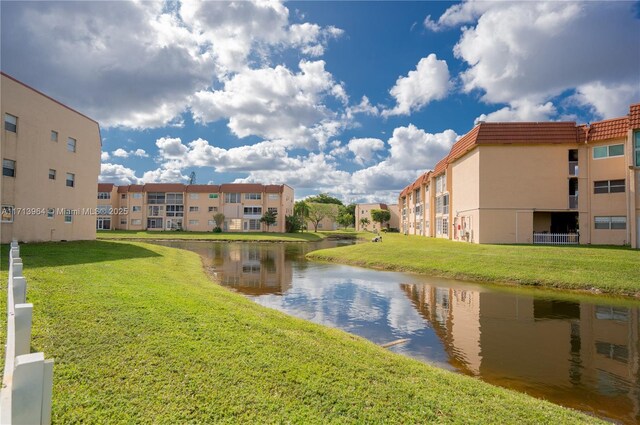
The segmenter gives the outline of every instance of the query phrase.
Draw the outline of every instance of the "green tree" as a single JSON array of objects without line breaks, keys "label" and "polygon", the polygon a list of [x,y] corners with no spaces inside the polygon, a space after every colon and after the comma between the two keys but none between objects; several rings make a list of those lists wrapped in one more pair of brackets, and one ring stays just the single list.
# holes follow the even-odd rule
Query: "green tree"
[{"label": "green tree", "polygon": [[277,213],[274,211],[266,211],[260,219],[260,222],[264,223],[267,227],[267,231],[269,231],[269,227],[277,222]]},{"label": "green tree", "polygon": [[318,225],[322,220],[326,218],[335,219],[336,217],[337,208],[333,204],[323,203],[307,203],[308,207],[308,215],[307,219],[314,225],[314,232],[317,232]]},{"label": "green tree", "polygon": [[304,200],[308,203],[312,203],[331,204],[343,205],[343,202],[338,199],[334,197],[329,196],[327,193],[320,193],[319,195],[313,196],[306,199]]},{"label": "green tree", "polygon": [[213,219],[215,223],[215,226],[213,230],[216,232],[221,232],[222,230],[225,219],[225,215],[224,214],[219,212],[213,215]]},{"label": "green tree", "polygon": [[367,230],[367,226],[370,224],[370,220],[366,217],[360,219],[360,223],[361,227]]},{"label": "green tree", "polygon": [[349,211],[346,207],[340,207],[340,208],[336,221],[345,229],[350,226],[353,225],[354,221],[354,217]]},{"label": "green tree", "polygon": [[297,232],[303,228],[304,223],[304,219],[302,216],[294,215],[285,216],[285,222],[286,232],[293,233]]},{"label": "green tree", "polygon": [[351,226],[355,227],[355,225],[356,209],[357,205],[353,203],[351,203],[345,207],[349,214],[351,214],[353,218],[352,221]]},{"label": "green tree", "polygon": [[376,209],[372,209],[371,212],[371,216],[374,222],[376,222],[380,224],[380,228],[382,229],[384,222],[388,222],[390,220],[391,216],[391,215],[390,211],[386,210]]}]

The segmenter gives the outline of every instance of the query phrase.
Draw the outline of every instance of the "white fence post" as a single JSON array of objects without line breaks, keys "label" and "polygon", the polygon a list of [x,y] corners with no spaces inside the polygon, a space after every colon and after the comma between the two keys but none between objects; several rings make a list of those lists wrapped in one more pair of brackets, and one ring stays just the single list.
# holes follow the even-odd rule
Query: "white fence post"
[{"label": "white fence post", "polygon": [[29,354],[30,352],[31,329],[32,321],[33,304],[15,304],[15,353],[16,357],[22,355]]},{"label": "white fence post", "polygon": [[45,359],[44,362],[43,381],[42,404],[41,410],[42,414],[41,421],[41,425],[47,425],[51,423],[52,398],[53,384],[53,369],[54,363],[53,359]]},{"label": "white fence post", "polygon": [[17,424],[40,424],[42,418],[41,411],[43,392],[44,354],[40,352],[18,356],[17,355],[13,373],[12,398],[12,423]]},{"label": "white fence post", "polygon": [[26,301],[26,279],[23,277],[13,277],[13,294],[14,304],[24,304]]}]

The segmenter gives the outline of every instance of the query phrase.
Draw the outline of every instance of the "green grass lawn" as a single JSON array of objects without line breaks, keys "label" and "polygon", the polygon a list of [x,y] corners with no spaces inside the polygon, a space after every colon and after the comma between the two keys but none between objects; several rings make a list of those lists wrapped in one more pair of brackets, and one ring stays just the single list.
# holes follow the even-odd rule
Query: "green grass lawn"
[{"label": "green grass lawn", "polygon": [[[200,258],[193,252],[137,242],[97,241],[22,245],[21,252],[28,284],[27,300],[34,304],[32,349],[55,359],[53,399],[53,423],[412,423],[455,423],[518,424],[601,423],[597,419],[521,394],[488,385],[476,379],[444,371],[385,350],[361,338],[294,318],[261,306],[212,282],[204,273]],[[7,246],[2,247],[2,282],[6,282]],[[1,339],[5,340],[5,323],[1,323]],[[0,307],[5,308],[6,297],[1,296]]]},{"label": "green grass lawn", "polygon": [[306,232],[302,233],[281,233],[253,232],[249,233],[239,232],[224,232],[220,233],[206,232],[176,231],[137,231],[115,230],[107,230],[105,231],[97,231],[97,238],[104,240],[118,240],[122,239],[139,240],[160,240],[164,239],[169,240],[200,240],[223,241],[244,241],[299,242],[307,242],[320,241],[326,237],[321,233]]},{"label": "green grass lawn", "polygon": [[369,267],[428,274],[434,276],[501,283],[513,283],[570,289],[597,290],[609,293],[625,295],[640,295],[640,251],[622,247],[513,245],[481,245],[455,242],[447,240],[397,234],[385,234],[382,243],[368,243],[311,252],[308,257],[314,259],[339,262]]}]

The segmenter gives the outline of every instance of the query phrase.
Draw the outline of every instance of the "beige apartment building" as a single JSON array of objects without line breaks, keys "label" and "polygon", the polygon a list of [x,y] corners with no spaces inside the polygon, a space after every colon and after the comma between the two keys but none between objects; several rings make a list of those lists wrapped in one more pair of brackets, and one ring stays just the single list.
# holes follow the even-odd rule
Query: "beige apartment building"
[{"label": "beige apartment building", "polygon": [[101,138],[99,124],[95,121],[4,73],[0,73],[1,95],[1,111],[4,122],[1,134],[1,150],[3,169],[0,187],[2,211],[0,229],[1,243],[7,243],[14,239],[25,242],[95,239],[96,182],[100,171]]},{"label": "beige apartment building", "polygon": [[[285,217],[293,214],[294,190],[287,185],[235,184],[209,185],[191,185],[164,183],[150,183],[142,185],[117,186],[109,183],[99,183],[97,197],[98,205],[94,228],[101,230],[162,230],[211,231],[218,225],[226,232],[286,232]],[[276,212],[276,223],[268,227],[259,220],[268,211]],[[225,215],[224,223],[216,224],[213,217],[217,212]]]},{"label": "beige apartment building", "polygon": [[[386,210],[390,211],[390,220],[385,224],[385,228],[398,229],[400,224],[398,209],[398,204],[393,204],[389,205],[382,203],[369,203],[365,204],[357,204],[355,212],[356,212],[355,223],[356,231],[382,231],[380,224],[374,221],[371,215],[371,211],[375,209]],[[365,218],[368,220],[369,224],[365,226],[362,225],[360,221]]]},{"label": "beige apartment building", "polygon": [[402,230],[407,233],[477,243],[564,243],[629,245],[638,249],[640,237],[640,104],[634,104],[627,116],[579,126],[572,122],[519,123],[481,123],[456,142],[446,157],[439,161],[434,170],[426,173],[402,191],[399,198]]}]

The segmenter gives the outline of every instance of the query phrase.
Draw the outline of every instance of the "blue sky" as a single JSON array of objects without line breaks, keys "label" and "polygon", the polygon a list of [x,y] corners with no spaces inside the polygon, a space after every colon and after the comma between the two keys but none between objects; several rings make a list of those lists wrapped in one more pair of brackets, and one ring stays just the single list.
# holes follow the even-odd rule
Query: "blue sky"
[{"label": "blue sky", "polygon": [[640,9],[637,2],[508,2],[249,2],[2,2],[2,70],[101,122],[103,142],[101,181],[121,184],[186,180],[193,170],[199,183],[252,182],[290,184],[299,198],[325,191],[348,202],[396,200],[399,191],[444,156],[456,139],[469,131],[478,120],[499,121],[575,120],[582,123],[625,115],[629,104],[640,101]]}]

